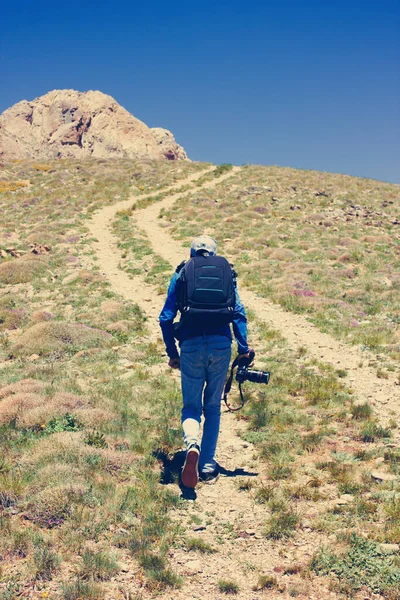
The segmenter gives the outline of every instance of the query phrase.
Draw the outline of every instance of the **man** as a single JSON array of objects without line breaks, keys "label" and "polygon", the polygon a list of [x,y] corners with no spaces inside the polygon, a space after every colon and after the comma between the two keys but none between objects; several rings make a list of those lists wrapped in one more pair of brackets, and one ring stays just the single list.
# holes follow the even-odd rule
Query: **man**
[{"label": "man", "polygon": [[[230,361],[232,336],[229,324],[220,324],[211,318],[204,320],[198,319],[195,323],[185,324],[185,319],[181,317],[179,333],[180,356],[175,343],[176,329],[173,323],[178,311],[177,282],[186,263],[181,263],[171,279],[166,300],[160,315],[160,324],[171,368],[181,369],[181,382],[183,402],[182,415],[183,434],[187,452],[181,478],[184,487],[193,488],[197,485],[199,478],[206,483],[214,483],[219,475],[219,470],[215,457],[220,421],[220,406],[223,389]],[[234,307],[231,319],[234,333],[238,346],[238,355],[249,357],[249,348],[247,342],[247,321],[244,308],[238,296],[234,271],[229,268],[229,276],[232,276],[234,294],[233,299]],[[191,244],[190,253],[191,258],[198,256],[215,256],[217,252],[217,242],[211,237],[203,235],[195,238]],[[204,425],[202,438],[200,441],[200,426],[202,413],[204,417]]]}]

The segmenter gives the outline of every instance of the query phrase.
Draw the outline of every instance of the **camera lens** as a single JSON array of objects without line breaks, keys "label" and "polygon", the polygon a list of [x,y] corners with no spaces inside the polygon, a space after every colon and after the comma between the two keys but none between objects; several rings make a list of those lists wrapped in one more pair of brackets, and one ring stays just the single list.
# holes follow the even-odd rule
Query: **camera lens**
[{"label": "camera lens", "polygon": [[251,382],[268,384],[270,376],[270,373],[256,370],[252,370],[248,369],[246,373],[246,380]]}]

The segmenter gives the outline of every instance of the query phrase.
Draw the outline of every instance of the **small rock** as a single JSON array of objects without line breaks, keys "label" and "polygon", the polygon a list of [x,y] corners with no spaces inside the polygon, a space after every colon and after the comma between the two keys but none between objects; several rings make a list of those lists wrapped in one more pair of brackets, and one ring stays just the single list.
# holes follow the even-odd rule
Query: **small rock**
[{"label": "small rock", "polygon": [[245,531],[241,531],[238,533],[238,537],[241,538],[248,538],[249,536],[249,534]]},{"label": "small rock", "polygon": [[184,568],[187,575],[194,575],[202,572],[201,563],[199,560],[192,560],[194,561],[189,561],[185,564]]},{"label": "small rock", "polygon": [[121,571],[126,573],[130,571],[130,566],[124,563],[119,563],[120,571]]},{"label": "small rock", "polygon": [[255,536],[256,532],[256,530],[254,529],[247,529],[246,528],[245,533],[250,536]]},{"label": "small rock", "polygon": [[206,530],[206,526],[202,525],[194,527],[193,526],[193,531],[198,532],[196,531],[201,531]]},{"label": "small rock", "polygon": [[350,494],[344,494],[339,498],[348,502],[353,502],[354,500],[354,496]]},{"label": "small rock", "polygon": [[77,273],[73,273],[67,276],[62,280],[62,284],[67,284],[71,282],[76,279],[77,279]]},{"label": "small rock", "polygon": [[394,544],[386,543],[381,543],[379,544],[378,545],[378,550],[382,552],[384,554],[392,554],[398,552],[400,549],[400,545],[398,544],[392,543]]},{"label": "small rock", "polygon": [[340,506],[347,505],[348,503],[348,501],[342,498],[340,498],[336,500],[335,503],[336,506]]},{"label": "small rock", "polygon": [[33,354],[29,356],[28,360],[31,362],[33,362],[41,358],[40,357],[38,354]]},{"label": "small rock", "polygon": [[121,362],[122,367],[126,369],[130,369],[135,367],[135,363],[130,361],[126,359],[121,359],[120,364]]},{"label": "small rock", "polygon": [[378,464],[383,464],[385,460],[384,457],[379,457],[375,459],[375,463]]},{"label": "small rock", "polygon": [[374,480],[384,482],[396,481],[397,479],[396,475],[391,474],[378,471],[375,470],[371,472],[371,476]]}]

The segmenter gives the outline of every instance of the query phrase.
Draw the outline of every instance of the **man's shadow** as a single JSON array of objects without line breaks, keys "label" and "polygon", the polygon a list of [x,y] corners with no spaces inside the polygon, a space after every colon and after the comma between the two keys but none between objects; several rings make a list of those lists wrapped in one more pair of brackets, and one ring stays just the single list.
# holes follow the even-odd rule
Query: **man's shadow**
[{"label": "man's shadow", "polygon": [[[182,450],[177,451],[172,457],[160,450],[153,453],[156,458],[160,461],[162,467],[160,483],[164,485],[172,484],[176,484],[180,487],[181,493],[181,498],[189,500],[195,500],[197,497],[195,489],[188,488],[182,485],[180,476],[185,461],[186,451]],[[237,468],[234,470],[229,470],[219,465],[220,474],[226,477],[240,477],[238,476],[254,477],[258,476],[258,472],[248,471],[242,468]]]}]

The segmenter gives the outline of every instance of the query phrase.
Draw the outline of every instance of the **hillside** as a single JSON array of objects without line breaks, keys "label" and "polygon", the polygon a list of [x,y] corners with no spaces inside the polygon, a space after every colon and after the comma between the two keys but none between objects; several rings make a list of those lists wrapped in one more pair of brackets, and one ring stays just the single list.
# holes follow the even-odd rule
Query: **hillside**
[{"label": "hillside", "polygon": [[[174,600],[223,597],[284,599],[367,598],[394,600],[400,598],[400,466],[398,421],[400,404],[397,365],[400,354],[398,322],[398,186],[343,176],[269,167],[232,167],[179,161],[88,158],[85,162],[74,160],[6,161],[0,173],[0,209],[5,217],[0,225],[0,518],[3,535],[0,544],[0,600],[15,598],[162,598]],[[170,275],[186,253],[190,238],[201,230],[214,235],[239,272],[239,290],[248,310],[250,339],[257,352],[256,367],[272,371],[269,387],[246,384],[246,407],[238,414],[223,412],[218,459],[223,473],[215,487],[200,486],[191,498],[177,486],[182,456],[179,378],[168,369],[157,321]]]}]

